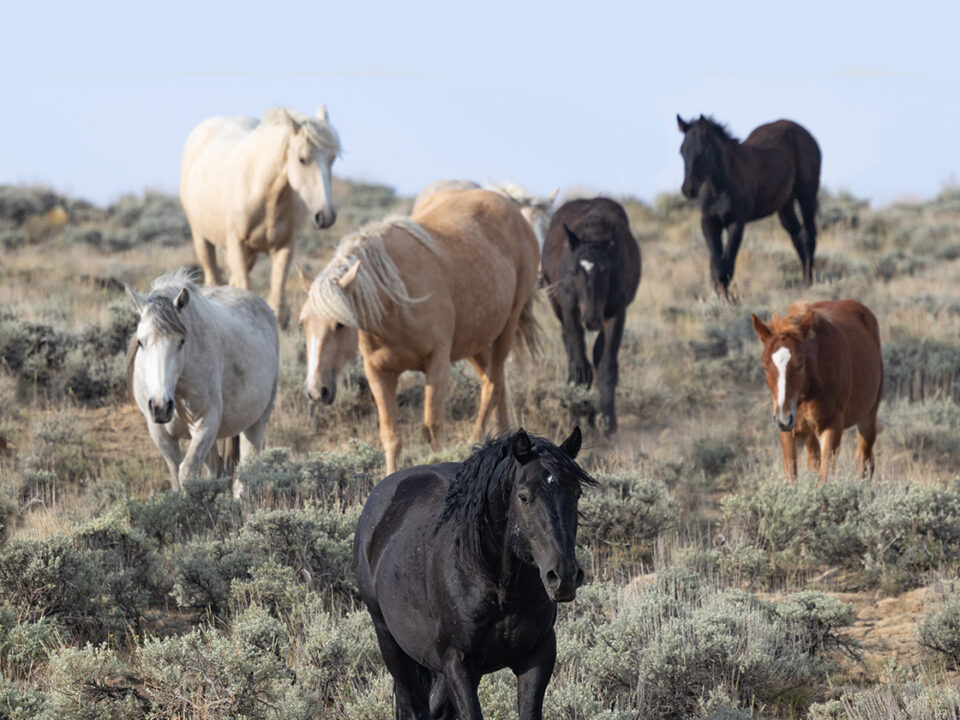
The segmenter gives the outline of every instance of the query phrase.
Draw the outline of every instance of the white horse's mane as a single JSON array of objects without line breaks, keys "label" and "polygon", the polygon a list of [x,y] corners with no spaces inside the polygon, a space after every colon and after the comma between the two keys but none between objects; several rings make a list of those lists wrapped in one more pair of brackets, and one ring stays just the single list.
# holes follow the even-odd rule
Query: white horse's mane
[{"label": "white horse's mane", "polygon": [[[308,295],[315,311],[322,317],[370,332],[379,332],[385,311],[380,292],[401,311],[409,317],[410,306],[427,298],[411,298],[393,260],[387,254],[384,244],[384,235],[394,227],[409,234],[434,253],[439,252],[434,239],[423,227],[404,216],[395,215],[365,225],[356,232],[344,237],[338,246],[335,255],[321,273],[314,279]],[[341,286],[339,280],[360,260],[359,268],[348,295]]]},{"label": "white horse's mane", "polygon": [[156,328],[164,335],[186,335],[186,328],[179,314],[174,307],[173,301],[185,287],[193,297],[201,297],[200,290],[194,281],[196,277],[196,272],[189,268],[184,267],[179,269],[166,272],[158,277],[151,283],[149,295],[146,299],[147,312],[153,316]]},{"label": "white horse's mane", "polygon": [[326,110],[322,111],[324,117],[310,117],[296,110],[280,107],[273,107],[266,111],[262,120],[263,124],[287,124],[292,126],[297,133],[302,133],[312,145],[331,154],[332,157],[340,156],[341,148],[339,136],[326,117]]}]

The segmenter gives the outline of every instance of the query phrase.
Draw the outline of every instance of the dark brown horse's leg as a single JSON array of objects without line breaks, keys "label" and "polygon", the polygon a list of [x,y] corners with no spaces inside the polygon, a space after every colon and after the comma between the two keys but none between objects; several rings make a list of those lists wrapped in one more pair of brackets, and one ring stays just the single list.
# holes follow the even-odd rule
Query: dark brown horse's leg
[{"label": "dark brown horse's leg", "polygon": [[394,680],[394,692],[396,717],[403,720],[429,720],[429,701],[428,694],[421,681],[421,670],[417,663],[400,648],[381,617],[371,609],[370,613],[373,621],[379,646],[385,663]]},{"label": "dark brown horse's leg", "polygon": [[594,351],[594,364],[597,373],[601,415],[601,429],[607,436],[617,431],[617,421],[615,411],[615,393],[618,380],[618,354],[624,330],[626,309],[622,309],[617,315],[604,321],[602,330],[597,339]]},{"label": "dark brown horse's leg", "polygon": [[517,689],[519,720],[542,720],[542,707],[546,689],[552,675],[556,658],[556,638],[552,629],[548,636],[532,655],[525,658],[523,663],[511,668],[517,677]]},{"label": "dark brown horse's leg", "polygon": [[782,225],[789,235],[800,260],[805,284],[809,285],[809,281],[807,277],[808,262],[806,252],[806,245],[803,231],[795,212],[793,197],[778,212],[778,216]]},{"label": "dark brown horse's leg", "polygon": [[814,262],[817,240],[816,215],[817,203],[816,189],[799,194],[798,199],[803,220],[805,248],[804,271],[805,282],[808,286],[813,283]]},{"label": "dark brown horse's leg", "polygon": [[727,226],[727,242],[724,250],[721,270],[720,281],[727,295],[734,273],[736,259],[742,239],[744,230],[744,223],[740,221],[735,221]]},{"label": "dark brown horse's leg", "polygon": [[580,321],[579,313],[575,298],[571,298],[562,304],[562,333],[568,360],[568,382],[578,385],[590,386],[593,378],[592,370],[586,356],[586,351],[584,339],[584,331]]},{"label": "dark brown horse's leg", "polygon": [[448,699],[456,709],[458,718],[462,720],[482,720],[482,714],[477,691],[480,679],[467,667],[463,653],[453,648],[449,648],[443,659],[443,673],[446,685]]},{"label": "dark brown horse's leg", "polygon": [[723,257],[722,224],[715,218],[702,214],[701,221],[701,227],[710,255],[710,263],[711,277],[716,293],[726,296],[726,288],[721,281]]}]

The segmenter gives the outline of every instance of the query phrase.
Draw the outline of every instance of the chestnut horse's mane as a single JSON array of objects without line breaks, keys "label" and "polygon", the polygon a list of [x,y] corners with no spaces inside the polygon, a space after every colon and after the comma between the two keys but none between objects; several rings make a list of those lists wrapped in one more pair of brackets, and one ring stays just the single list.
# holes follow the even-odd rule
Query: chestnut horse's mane
[{"label": "chestnut horse's mane", "polygon": [[[788,309],[786,317],[779,317],[775,312],[772,316],[770,324],[770,328],[775,335],[790,337],[799,341],[803,339],[803,335],[800,325],[803,319],[813,310],[809,302],[805,301],[796,301]],[[816,313],[814,310],[815,315],[814,320],[816,320]]]}]

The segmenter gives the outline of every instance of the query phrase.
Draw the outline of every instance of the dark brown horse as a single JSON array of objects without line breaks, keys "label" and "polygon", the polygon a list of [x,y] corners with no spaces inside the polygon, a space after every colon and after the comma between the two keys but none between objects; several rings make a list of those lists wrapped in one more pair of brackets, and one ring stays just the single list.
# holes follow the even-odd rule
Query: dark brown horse
[{"label": "dark brown horse", "polygon": [[518,677],[519,720],[541,720],[544,694],[556,660],[555,622],[558,602],[572,601],[584,577],[575,555],[579,497],[583,487],[596,483],[574,460],[582,442],[578,427],[560,447],[520,430],[488,441],[463,462],[407,468],[388,476],[372,490],[359,519],[354,546],[359,592],[372,617],[383,659],[394,680],[396,716],[399,720],[451,719],[478,720],[482,717],[477,691],[481,676],[508,666]]},{"label": "dark brown horse", "polygon": [[[711,256],[711,275],[716,291],[727,297],[745,224],[777,212],[781,223],[789,234],[801,262],[805,286],[812,284],[816,243],[815,219],[821,162],[821,152],[815,139],[805,128],[787,119],[759,126],[741,143],[720,124],[705,116],[686,123],[678,114],[678,127],[685,136],[680,150],[686,170],[681,192],[685,197],[697,200],[701,211],[701,225]],[[799,206],[804,225],[798,220],[794,207],[795,200]],[[722,233],[727,229],[727,244],[723,246]]]},{"label": "dark brown horse", "polygon": [[808,468],[819,472],[824,481],[834,466],[843,430],[856,425],[859,433],[856,463],[861,475],[874,470],[873,448],[877,430],[877,413],[883,391],[883,367],[878,323],[872,311],[852,299],[812,303],[798,302],[790,306],[786,318],[773,317],[769,326],[752,315],[754,328],[763,345],[762,362],[773,401],[775,421],[779,427],[786,473],[791,481],[797,477],[797,440],[806,444]]},{"label": "dark brown horse", "polygon": [[641,260],[639,248],[631,233],[627,216],[621,204],[606,198],[568,201],[556,211],[547,232],[542,259],[543,280],[548,284],[551,304],[561,323],[569,370],[568,382],[590,386],[594,375],[586,356],[584,330],[599,331],[593,350],[593,367],[597,375],[600,396],[601,426],[608,435],[617,430],[614,396],[618,378],[618,352],[622,340],[626,310],[636,295],[641,273]]}]

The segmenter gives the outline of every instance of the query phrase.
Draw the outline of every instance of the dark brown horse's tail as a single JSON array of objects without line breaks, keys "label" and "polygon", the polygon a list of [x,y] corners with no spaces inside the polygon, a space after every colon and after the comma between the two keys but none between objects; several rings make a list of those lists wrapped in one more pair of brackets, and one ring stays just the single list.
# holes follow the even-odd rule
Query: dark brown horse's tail
[{"label": "dark brown horse's tail", "polygon": [[520,314],[514,348],[520,348],[532,359],[538,357],[541,351],[541,345],[540,340],[541,328],[535,316],[535,306],[537,302],[538,293],[534,290],[530,295]]}]

